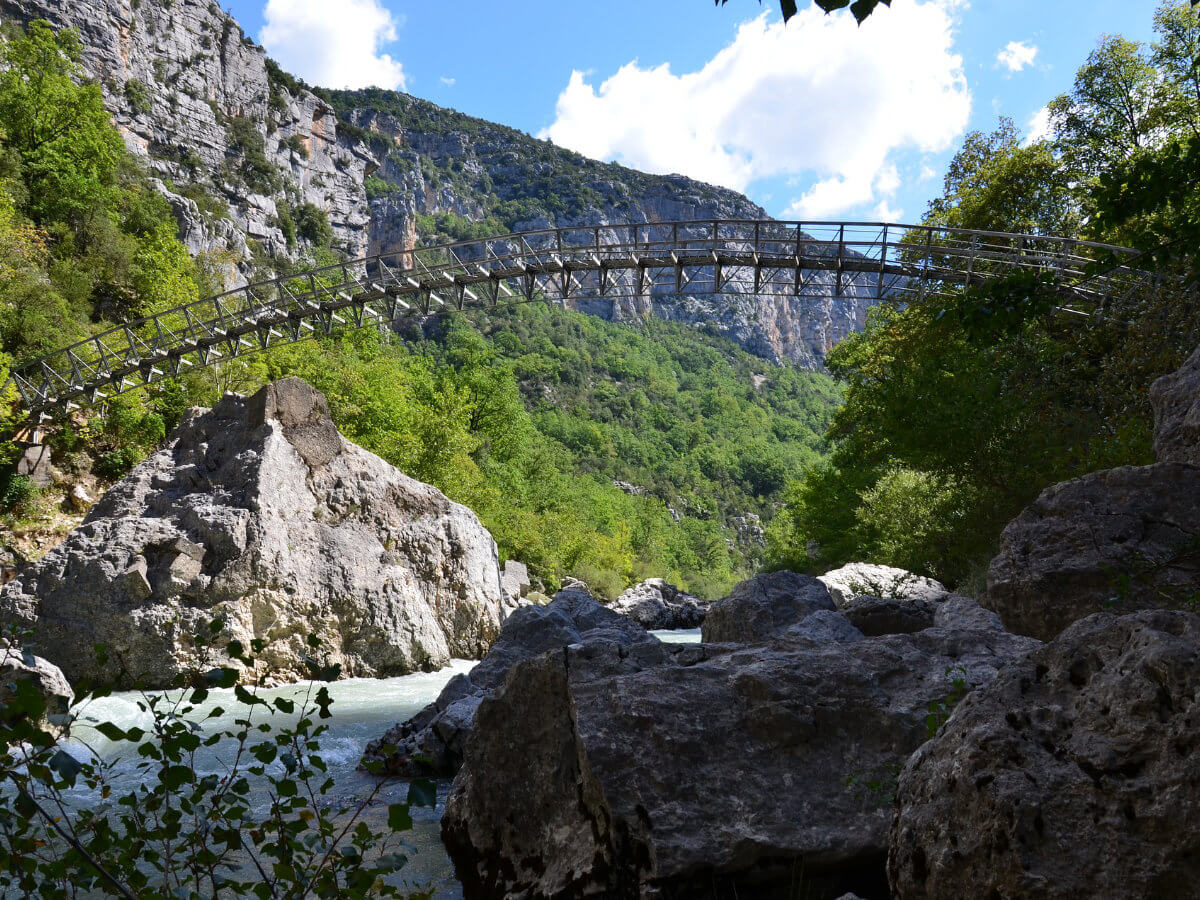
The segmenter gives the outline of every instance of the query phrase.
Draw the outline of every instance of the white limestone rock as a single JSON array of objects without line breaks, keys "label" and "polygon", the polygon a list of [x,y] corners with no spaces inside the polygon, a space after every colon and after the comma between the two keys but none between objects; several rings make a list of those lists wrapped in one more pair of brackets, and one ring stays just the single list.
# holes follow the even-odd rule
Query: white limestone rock
[{"label": "white limestone rock", "polygon": [[[87,677],[164,686],[199,659],[192,636],[206,633],[210,620],[225,619],[224,639],[269,639],[266,657],[283,679],[305,676],[306,635],[315,634],[328,661],[340,663],[346,676],[388,676],[443,666],[452,657],[482,657],[497,634],[502,616],[500,577],[495,543],[472,512],[341,437],[329,417],[325,397],[298,379],[283,379],[249,399],[230,394],[211,410],[191,410],[167,444],[108,492],[65,542],[0,590],[0,618],[30,625],[71,680]],[[110,659],[106,666],[96,665],[93,644],[106,643]]]}]

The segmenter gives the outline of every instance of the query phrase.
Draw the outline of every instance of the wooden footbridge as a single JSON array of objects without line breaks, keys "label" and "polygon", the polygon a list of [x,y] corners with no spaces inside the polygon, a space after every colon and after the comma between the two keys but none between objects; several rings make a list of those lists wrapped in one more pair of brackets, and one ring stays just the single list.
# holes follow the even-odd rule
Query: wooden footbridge
[{"label": "wooden footbridge", "polygon": [[425,316],[445,308],[465,309],[539,300],[568,305],[585,300],[731,293],[788,295],[820,301],[841,297],[905,302],[1023,272],[1049,275],[1067,309],[1091,310],[1113,296],[1124,296],[1157,283],[1157,275],[1137,269],[1134,250],[1064,238],[877,223],[717,220],[583,226],[516,234],[367,257],[250,285],[108,329],[15,368],[11,374],[25,411],[34,418],[64,411],[245,353],[347,327],[397,328],[406,318]]}]

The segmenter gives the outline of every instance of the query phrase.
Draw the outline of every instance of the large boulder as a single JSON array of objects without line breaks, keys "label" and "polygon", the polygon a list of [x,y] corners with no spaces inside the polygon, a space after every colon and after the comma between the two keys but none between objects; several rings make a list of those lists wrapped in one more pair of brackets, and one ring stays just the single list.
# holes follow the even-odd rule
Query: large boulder
[{"label": "large boulder", "polygon": [[[939,629],[870,639],[817,641],[791,633],[760,645],[661,645],[661,649],[576,644],[514,667],[500,690],[479,704],[463,767],[455,778],[443,820],[443,837],[468,898],[612,896],[834,898],[849,890],[869,898],[886,897],[885,856],[890,813],[886,784],[910,753],[927,738],[929,709],[960,693],[956,678],[967,688],[987,683],[1004,663],[1037,643],[994,628],[962,630]],[[812,617],[827,619],[837,613],[815,610]]]},{"label": "large boulder", "polygon": [[848,564],[817,577],[828,589],[836,605],[841,608],[849,605],[855,597],[862,595],[891,599],[936,602],[946,597],[949,592],[942,584],[933,579],[898,568],[884,565],[857,562]]},{"label": "large boulder", "polygon": [[46,702],[46,715],[62,715],[68,711],[74,699],[73,691],[62,671],[52,663],[30,652],[9,644],[0,645],[0,704],[15,693],[20,682],[28,682]]},{"label": "large boulder", "polygon": [[927,600],[886,598],[861,595],[853,598],[850,603],[842,608],[841,614],[865,636],[875,636],[916,632],[933,626],[938,604]]},{"label": "large boulder", "polygon": [[611,609],[634,620],[647,629],[688,629],[700,627],[704,619],[709,604],[660,578],[652,578],[626,590],[610,605]]},{"label": "large boulder", "polygon": [[753,577],[736,585],[728,596],[710,606],[702,626],[702,641],[708,642],[757,643],[774,639],[791,626],[799,623],[817,610],[835,610],[835,605],[826,586],[815,578],[786,570]]},{"label": "large boulder", "polygon": [[1010,630],[1049,640],[1075,621],[1097,611],[1131,611],[1139,608],[1176,606],[1194,599],[1200,589],[1200,467],[1179,463],[1160,463],[1142,467],[1123,467],[1090,474],[1050,487],[1002,531],[997,555],[990,565],[983,605],[996,611]]},{"label": "large boulder", "polygon": [[373,770],[378,769],[391,774],[452,776],[461,765],[465,745],[473,727],[475,713],[482,699],[499,689],[512,666],[548,651],[557,650],[572,644],[604,643],[625,647],[659,641],[631,620],[602,606],[583,586],[561,590],[547,606],[526,606],[516,610],[505,620],[497,640],[482,661],[467,674],[455,676],[434,701],[410,719],[391,728],[383,736],[367,745],[362,764]]},{"label": "large boulder", "polygon": [[1200,347],[1191,356],[1178,371],[1158,379],[1151,385],[1150,398],[1155,414],[1154,446],[1157,460],[1161,462],[1179,462],[1200,465]]},{"label": "large boulder", "polygon": [[939,734],[915,753],[900,776],[896,817],[891,832],[888,868],[895,896],[902,898],[1025,897],[1048,898],[1194,898],[1200,879],[1200,617],[1182,611],[1142,611],[1122,617],[1099,613],[1076,623],[1054,641],[1006,667],[991,684],[968,695]]},{"label": "large boulder", "polygon": [[[203,659],[192,636],[207,633],[210,620],[224,619],[226,638],[269,641],[266,658],[280,678],[305,676],[308,634],[321,638],[321,652],[351,676],[387,676],[443,666],[452,657],[481,657],[497,634],[502,613],[496,544],[471,511],[338,435],[323,396],[299,379],[283,379],[248,399],[228,395],[213,410],[192,410],[165,445],[107,493],[65,542],[0,590],[0,617],[30,626],[71,680],[87,677],[160,687]],[[97,641],[107,645],[109,662],[98,666],[92,647]]]}]

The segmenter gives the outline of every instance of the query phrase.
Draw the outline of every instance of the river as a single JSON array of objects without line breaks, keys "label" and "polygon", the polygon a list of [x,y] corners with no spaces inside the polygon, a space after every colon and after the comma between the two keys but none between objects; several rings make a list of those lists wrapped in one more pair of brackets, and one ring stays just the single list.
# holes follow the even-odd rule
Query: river
[{"label": "river", "polygon": [[[476,661],[456,660],[439,671],[384,679],[344,679],[328,685],[333,701],[328,732],[321,737],[321,754],[336,785],[334,792],[339,799],[363,796],[375,785],[375,779],[355,768],[367,743],[395,723],[405,720],[434,700],[450,677],[471,670]],[[118,794],[130,788],[138,775],[134,768],[138,760],[127,743],[113,744],[88,725],[88,720],[111,722],[123,729],[149,726],[150,716],[137,706],[142,694],[123,692],[76,706],[78,739],[67,750],[82,759],[89,752],[82,743],[113,764],[113,785]],[[403,881],[414,886],[432,887],[436,900],[455,900],[463,896],[440,838],[440,821],[449,787],[448,780],[438,784],[437,806],[433,808],[412,808],[414,828],[403,836],[409,846],[409,861],[403,871]],[[233,701],[232,690],[214,690],[191,718],[198,722],[219,706],[227,712],[203,721],[203,733],[232,729],[234,719],[245,714],[245,708]],[[299,704],[308,689],[307,685],[291,685],[259,691],[263,699],[290,698]],[[699,642],[700,629],[651,632],[666,643]],[[198,756],[197,771],[220,771],[219,755],[223,750],[219,744]],[[380,798],[381,805],[402,800],[407,787],[400,781]],[[72,799],[84,805],[97,801],[80,788]]]}]

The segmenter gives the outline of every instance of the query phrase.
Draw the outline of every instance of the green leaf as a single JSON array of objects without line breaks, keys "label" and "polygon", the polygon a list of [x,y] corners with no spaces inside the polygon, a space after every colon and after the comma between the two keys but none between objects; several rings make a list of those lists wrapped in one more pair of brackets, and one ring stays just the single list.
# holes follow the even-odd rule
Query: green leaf
[{"label": "green leaf", "polygon": [[71,755],[60,749],[53,755],[48,764],[50,768],[57,772],[70,784],[74,785],[77,777],[82,768],[82,764]]},{"label": "green leaf", "polygon": [[102,722],[93,726],[97,731],[110,741],[116,742],[126,740],[127,736],[126,732],[111,722]]},{"label": "green leaf", "polygon": [[413,823],[407,802],[406,803],[390,804],[388,807],[388,824],[390,829],[394,832],[411,830]]},{"label": "green leaf", "polygon": [[175,790],[184,785],[194,780],[194,773],[190,767],[183,765],[170,765],[160,774],[160,779],[164,787],[168,790]]}]

